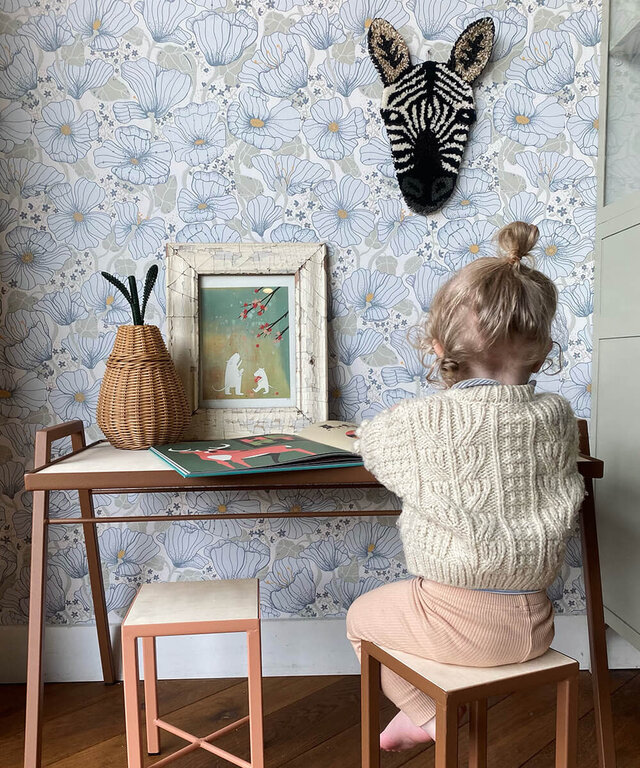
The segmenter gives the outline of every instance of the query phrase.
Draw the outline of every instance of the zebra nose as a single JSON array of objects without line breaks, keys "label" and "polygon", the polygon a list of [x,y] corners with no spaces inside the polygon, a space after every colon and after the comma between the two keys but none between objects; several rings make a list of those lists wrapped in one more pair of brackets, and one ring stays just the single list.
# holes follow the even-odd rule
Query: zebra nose
[{"label": "zebra nose", "polygon": [[455,178],[451,176],[441,176],[434,179],[431,186],[431,199],[435,202],[444,202],[449,197],[453,190],[455,183]]},{"label": "zebra nose", "polygon": [[442,206],[453,190],[455,183],[455,178],[448,176],[437,176],[431,179],[423,179],[417,176],[403,176],[400,182],[401,191],[407,202],[415,212],[423,214],[435,212]]},{"label": "zebra nose", "polygon": [[428,188],[421,179],[414,177],[403,177],[400,183],[401,191],[405,200],[411,209],[415,212],[422,215],[436,211],[440,204],[434,204],[428,193]]},{"label": "zebra nose", "polygon": [[418,198],[424,197],[425,190],[423,182],[418,178],[414,176],[405,176],[401,180],[401,189],[404,194],[411,197]]}]

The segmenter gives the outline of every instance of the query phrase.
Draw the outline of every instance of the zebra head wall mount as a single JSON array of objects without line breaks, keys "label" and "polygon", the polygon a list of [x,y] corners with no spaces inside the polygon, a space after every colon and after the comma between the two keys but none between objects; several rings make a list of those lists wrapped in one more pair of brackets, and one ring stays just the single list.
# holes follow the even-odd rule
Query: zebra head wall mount
[{"label": "zebra head wall mount", "polygon": [[453,191],[464,151],[476,115],[472,84],[485,67],[491,54],[495,31],[492,19],[488,17],[473,22],[460,34],[446,63],[427,61],[416,66],[412,65],[407,44],[399,33],[388,21],[378,18],[371,23],[368,35],[369,53],[380,75],[384,86],[380,112],[387,130],[400,189],[409,208],[419,214],[431,213],[441,208]]}]

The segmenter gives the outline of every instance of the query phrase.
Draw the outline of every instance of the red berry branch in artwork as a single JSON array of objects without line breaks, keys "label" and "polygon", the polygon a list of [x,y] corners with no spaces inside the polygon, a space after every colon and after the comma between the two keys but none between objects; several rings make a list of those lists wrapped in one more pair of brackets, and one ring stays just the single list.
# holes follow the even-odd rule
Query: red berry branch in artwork
[{"label": "red berry branch in artwork", "polygon": [[[280,342],[289,328],[288,324],[283,327],[279,325],[285,322],[290,312],[286,311],[278,318],[270,322],[265,322],[259,326],[259,331],[255,338],[272,338],[274,342]],[[251,313],[255,311],[257,316],[262,316],[266,311],[270,302],[281,287],[275,287],[264,300],[258,299],[253,299],[249,302],[243,303],[243,308],[239,317],[244,320],[248,319]],[[260,293],[264,288],[255,288],[254,294]]]}]

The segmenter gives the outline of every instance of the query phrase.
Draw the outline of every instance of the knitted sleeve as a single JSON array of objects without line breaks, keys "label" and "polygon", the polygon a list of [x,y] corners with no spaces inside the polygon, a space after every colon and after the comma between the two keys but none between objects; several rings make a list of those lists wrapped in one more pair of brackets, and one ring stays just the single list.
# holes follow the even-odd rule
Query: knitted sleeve
[{"label": "knitted sleeve", "polygon": [[409,427],[409,421],[404,403],[383,412],[372,419],[363,421],[355,433],[358,439],[353,449],[362,456],[365,467],[387,488],[402,499],[405,490],[414,481],[406,475],[414,471],[407,461],[407,457],[412,442]]}]

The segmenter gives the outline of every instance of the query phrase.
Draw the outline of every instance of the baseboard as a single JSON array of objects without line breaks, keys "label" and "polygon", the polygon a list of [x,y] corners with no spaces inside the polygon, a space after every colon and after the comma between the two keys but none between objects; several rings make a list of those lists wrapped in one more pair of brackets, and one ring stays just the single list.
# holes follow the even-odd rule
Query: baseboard
[{"label": "baseboard", "polygon": [[637,648],[640,648],[640,633],[617,615],[610,610],[604,607],[604,616],[607,623],[612,629],[631,644]]},{"label": "baseboard", "polygon": [[[344,619],[309,620],[263,620],[263,663],[265,676],[357,674],[358,665],[350,645],[346,639]],[[159,678],[196,678],[241,677],[246,674],[246,644],[243,635],[219,635],[158,639]],[[96,632],[93,626],[51,627],[46,630],[44,659],[45,681],[52,682],[92,681],[101,679]],[[0,631],[0,683],[24,682],[26,678],[27,627],[23,626],[1,626]],[[552,647],[577,659],[583,669],[589,669],[589,648],[585,616],[557,616],[556,621],[556,636]],[[640,668],[640,652],[609,628],[607,636],[610,669]],[[114,625],[111,629],[116,657],[119,661],[119,627]]]}]

